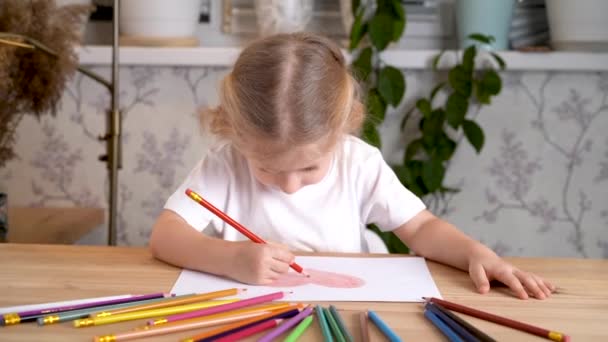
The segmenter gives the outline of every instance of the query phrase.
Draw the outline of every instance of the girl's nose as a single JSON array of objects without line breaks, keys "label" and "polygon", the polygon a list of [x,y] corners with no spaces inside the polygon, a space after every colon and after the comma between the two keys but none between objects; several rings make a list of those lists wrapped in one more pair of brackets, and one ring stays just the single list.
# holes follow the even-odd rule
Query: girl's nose
[{"label": "girl's nose", "polygon": [[296,175],[291,174],[287,174],[282,177],[281,178],[279,186],[282,191],[288,194],[292,194],[298,191],[301,187],[301,183],[298,176]]}]

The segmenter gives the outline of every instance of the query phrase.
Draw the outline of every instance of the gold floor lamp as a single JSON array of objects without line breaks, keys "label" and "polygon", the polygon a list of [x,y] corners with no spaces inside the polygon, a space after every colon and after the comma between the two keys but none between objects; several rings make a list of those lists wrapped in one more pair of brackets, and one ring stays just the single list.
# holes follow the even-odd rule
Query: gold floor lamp
[{"label": "gold floor lamp", "polygon": [[[121,166],[121,115],[119,107],[119,88],[118,67],[119,63],[118,54],[118,40],[119,4],[119,0],[114,0],[113,5],[113,27],[112,50],[111,80],[109,81],[90,70],[81,66],[77,65],[76,70],[105,86],[109,90],[111,97],[110,109],[107,112],[106,129],[106,133],[98,138],[106,143],[106,154],[99,157],[99,159],[107,164],[109,182],[108,207],[109,205],[108,220],[108,230],[107,241],[108,245],[116,245],[117,217],[117,213],[118,171]],[[52,46],[48,46],[43,42],[26,35],[8,32],[0,32],[0,44],[23,48],[38,50],[50,56],[57,58],[60,52],[54,50]],[[40,1],[49,1],[47,0],[37,0]],[[30,1],[31,4],[36,1]]]}]

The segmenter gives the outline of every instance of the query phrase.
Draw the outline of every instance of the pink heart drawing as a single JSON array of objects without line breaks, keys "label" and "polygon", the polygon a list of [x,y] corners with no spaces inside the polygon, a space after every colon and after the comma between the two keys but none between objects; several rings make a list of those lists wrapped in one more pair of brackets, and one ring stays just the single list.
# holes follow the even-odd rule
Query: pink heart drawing
[{"label": "pink heart drawing", "polygon": [[291,272],[285,274],[267,286],[276,287],[290,287],[301,286],[307,284],[314,284],[327,287],[336,288],[358,288],[364,286],[365,282],[363,279],[349,275],[307,268],[306,271],[311,277],[306,277],[301,274]]}]

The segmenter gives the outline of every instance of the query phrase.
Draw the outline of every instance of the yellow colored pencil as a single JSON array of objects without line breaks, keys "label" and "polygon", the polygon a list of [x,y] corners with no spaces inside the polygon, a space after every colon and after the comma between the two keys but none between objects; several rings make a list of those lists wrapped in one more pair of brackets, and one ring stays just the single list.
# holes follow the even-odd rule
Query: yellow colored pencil
[{"label": "yellow colored pencil", "polygon": [[[209,317],[228,317],[237,314],[252,312],[266,311],[270,311],[284,308],[290,306],[295,305],[290,303],[284,302],[277,302],[279,303],[266,304],[253,307],[248,307],[215,314],[182,320],[169,322],[164,318],[157,319],[138,329],[142,329],[145,330],[149,329],[153,329],[160,326],[167,326],[178,325],[184,322],[192,322],[205,321]],[[300,308],[301,304],[297,307]]]},{"label": "yellow colored pencil", "polygon": [[239,300],[237,299],[230,299],[226,300],[216,300],[184,305],[154,309],[119,314],[103,317],[97,317],[80,319],[74,321],[74,327],[80,328],[81,327],[95,326],[145,318],[149,318],[182,313],[205,308],[234,302]]},{"label": "yellow colored pencil", "polygon": [[232,288],[224,290],[198,294],[184,298],[171,299],[156,303],[136,305],[117,309],[99,312],[89,315],[89,317],[103,317],[137,311],[146,310],[194,303],[217,298],[231,296],[235,295],[247,289],[242,289]]},{"label": "yellow colored pencil", "polygon": [[142,329],[121,333],[94,337],[94,342],[118,342],[147,337],[156,336],[218,325],[232,323],[251,318],[262,316],[271,313],[278,313],[283,309],[292,310],[303,305],[297,305],[285,303],[271,311],[268,307],[255,308],[257,311],[251,308],[238,310],[228,313],[222,313],[210,315],[203,318],[196,318],[173,322],[158,326],[147,326]]}]

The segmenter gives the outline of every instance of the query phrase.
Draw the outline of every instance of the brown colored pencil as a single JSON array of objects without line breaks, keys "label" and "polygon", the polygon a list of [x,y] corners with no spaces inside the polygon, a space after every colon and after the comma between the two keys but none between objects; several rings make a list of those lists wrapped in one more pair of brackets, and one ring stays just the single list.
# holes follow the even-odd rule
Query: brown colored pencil
[{"label": "brown colored pencil", "polygon": [[361,342],[369,342],[370,340],[368,325],[368,321],[367,314],[366,312],[361,312],[359,316],[360,320]]},{"label": "brown colored pencil", "polygon": [[560,332],[552,331],[525,323],[517,321],[472,308],[455,303],[433,297],[425,299],[431,302],[442,305],[444,308],[462,313],[471,316],[512,328],[542,337],[559,342],[566,342],[570,341],[570,337]]}]

